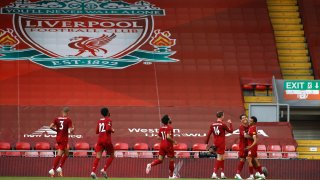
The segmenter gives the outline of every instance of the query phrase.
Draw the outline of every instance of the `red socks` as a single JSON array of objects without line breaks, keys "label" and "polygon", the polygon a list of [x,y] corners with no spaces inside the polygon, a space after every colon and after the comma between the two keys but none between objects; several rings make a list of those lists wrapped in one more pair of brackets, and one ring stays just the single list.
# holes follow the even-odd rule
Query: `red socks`
[{"label": "red socks", "polygon": [[163,162],[158,159],[157,159],[155,160],[151,163],[151,166],[154,166],[162,163]]},{"label": "red socks", "polygon": [[55,158],[53,166],[53,169],[56,170],[58,165],[61,158],[62,157],[57,155]]},{"label": "red socks", "polygon": [[169,174],[171,178],[173,176],[174,168],[174,161],[170,161],[169,164],[169,172],[171,174]]},{"label": "red socks", "polygon": [[[217,172],[221,166],[222,169],[222,165],[223,161],[217,160],[214,167],[213,172],[216,173],[217,173]],[[223,166],[223,168],[224,168],[224,167]],[[222,172],[223,172],[223,171],[222,170]]]},{"label": "red socks", "polygon": [[95,158],[95,159],[93,163],[92,172],[96,172],[96,170],[100,160],[100,158]]},{"label": "red socks", "polygon": [[237,174],[240,174],[242,170],[245,163],[245,161],[239,161],[237,168]]},{"label": "red socks", "polygon": [[68,155],[63,155],[61,159],[60,166],[61,168],[63,166],[65,162],[68,157]]},{"label": "red socks", "polygon": [[254,170],[254,168],[253,167],[249,167],[249,171],[250,175],[253,174]]},{"label": "red socks", "polygon": [[104,167],[104,171],[106,171],[112,162],[114,158],[113,157],[109,157],[106,162],[105,166]]}]

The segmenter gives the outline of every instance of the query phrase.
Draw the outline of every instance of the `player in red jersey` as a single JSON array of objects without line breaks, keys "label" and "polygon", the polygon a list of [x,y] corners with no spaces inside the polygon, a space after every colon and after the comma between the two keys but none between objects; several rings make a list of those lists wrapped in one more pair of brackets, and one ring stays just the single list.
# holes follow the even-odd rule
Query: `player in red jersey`
[{"label": "player in red jersey", "polygon": [[217,121],[211,124],[210,127],[209,131],[207,134],[206,140],[205,143],[208,144],[211,134],[213,134],[214,138],[214,145],[216,148],[217,157],[217,161],[214,167],[212,177],[210,178],[214,179],[218,179],[216,172],[221,168],[221,177],[222,179],[226,179],[226,177],[224,173],[224,163],[225,143],[225,132],[227,132],[232,133],[233,131],[232,123],[230,119],[227,122],[229,123],[229,127],[223,122],[224,116],[224,112],[220,111],[222,112],[217,112]]},{"label": "player in red jersey", "polygon": [[160,129],[158,135],[161,139],[160,146],[159,154],[159,158],[151,163],[147,164],[146,171],[147,175],[150,172],[152,167],[154,166],[162,163],[165,156],[167,155],[168,158],[170,158],[169,165],[169,179],[173,179],[178,178],[173,172],[174,172],[174,151],[173,144],[174,144],[178,143],[174,140],[173,139],[173,128],[169,124],[173,123],[168,115],[164,115],[161,120],[163,124],[163,125]]},{"label": "player in red jersey", "polygon": [[[57,132],[56,141],[58,146],[57,150],[58,150],[57,156],[55,158],[52,169],[48,172],[53,178],[56,170],[58,174],[58,175],[62,177],[62,167],[67,159],[69,154],[68,143],[68,137],[69,133],[73,133],[74,129],[71,119],[67,116],[70,110],[67,106],[62,109],[62,116],[58,117],[56,117],[50,125],[50,129],[51,129]],[[59,164],[60,161],[60,166]]]},{"label": "player in red jersey", "polygon": [[235,178],[236,179],[242,179],[241,175],[240,174],[246,161],[246,158],[249,152],[244,149],[248,146],[247,140],[244,135],[247,133],[248,133],[249,126],[248,123],[248,119],[246,115],[245,114],[241,114],[240,116],[241,124],[239,128],[239,154],[238,152],[239,158],[240,160],[238,164],[236,173]]},{"label": "player in red jersey", "polygon": [[96,156],[96,157],[93,163],[92,171],[90,176],[94,179],[96,179],[96,169],[99,163],[103,151],[105,150],[109,156],[104,167],[101,171],[102,175],[107,179],[107,175],[106,171],[111,164],[114,158],[114,149],[111,138],[111,133],[115,132],[113,128],[112,127],[112,121],[110,118],[110,114],[108,108],[102,108],[101,111],[102,118],[98,121],[96,128],[96,134],[98,134],[98,140],[95,148]]},{"label": "player in red jersey", "polygon": [[257,131],[256,127],[257,119],[255,116],[252,116],[249,121],[249,125],[250,125],[247,136],[245,133],[245,137],[247,137],[248,145],[246,149],[248,150],[248,154],[247,161],[249,165],[249,169],[250,177],[246,179],[252,180],[250,179],[255,179],[253,173],[254,166],[255,164],[259,173],[258,176],[259,179],[265,179],[265,176],[263,172],[262,173],[262,168],[257,158],[257,143],[258,139],[257,135]]}]

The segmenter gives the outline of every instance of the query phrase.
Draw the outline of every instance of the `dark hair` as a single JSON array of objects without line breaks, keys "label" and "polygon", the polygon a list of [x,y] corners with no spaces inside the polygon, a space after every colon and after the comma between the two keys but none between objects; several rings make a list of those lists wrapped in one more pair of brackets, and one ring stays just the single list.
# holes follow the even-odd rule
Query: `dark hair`
[{"label": "dark hair", "polygon": [[257,123],[257,118],[255,116],[251,116],[251,119],[253,119],[253,122],[256,123]]},{"label": "dark hair", "polygon": [[108,108],[105,107],[101,109],[101,115],[105,117],[109,115],[109,111]]},{"label": "dark hair", "polygon": [[167,114],[163,116],[161,120],[162,123],[166,125],[169,123],[170,119],[168,115]]},{"label": "dark hair", "polygon": [[67,113],[71,110],[70,109],[69,107],[63,107],[62,112]]},{"label": "dark hair", "polygon": [[216,116],[218,117],[216,118],[221,118],[224,114],[224,112],[223,111],[219,111],[220,112],[217,112]]},{"label": "dark hair", "polygon": [[246,114],[241,114],[239,118],[242,119],[243,116],[246,116]]}]

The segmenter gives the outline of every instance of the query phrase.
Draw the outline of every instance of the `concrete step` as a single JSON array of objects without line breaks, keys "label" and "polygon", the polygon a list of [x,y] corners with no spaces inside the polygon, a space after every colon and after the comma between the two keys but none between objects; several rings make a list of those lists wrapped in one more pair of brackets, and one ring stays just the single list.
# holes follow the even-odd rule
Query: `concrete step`
[{"label": "concrete step", "polygon": [[274,24],[300,24],[301,22],[301,18],[293,18],[295,19],[289,18],[271,18],[271,23]]},{"label": "concrete step", "polygon": [[289,37],[299,37],[304,36],[304,32],[303,30],[299,30],[297,31],[274,31],[275,36],[277,36],[284,37],[282,36]]},{"label": "concrete step", "polygon": [[290,42],[295,43],[304,43],[306,42],[305,37],[275,37],[277,43],[281,42],[292,43]]},{"label": "concrete step", "polygon": [[301,24],[274,24],[272,25],[274,30],[303,30],[303,25]]}]

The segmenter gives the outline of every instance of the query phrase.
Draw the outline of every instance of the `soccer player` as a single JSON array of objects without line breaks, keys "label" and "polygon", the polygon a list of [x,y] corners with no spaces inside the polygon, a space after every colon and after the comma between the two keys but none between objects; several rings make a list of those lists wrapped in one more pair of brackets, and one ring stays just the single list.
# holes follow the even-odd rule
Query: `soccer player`
[{"label": "soccer player", "polygon": [[262,173],[262,168],[257,158],[257,143],[258,139],[257,136],[257,132],[256,128],[257,118],[254,116],[252,116],[249,121],[249,125],[250,125],[248,132],[248,135],[245,134],[245,137],[247,137],[248,145],[246,149],[248,150],[248,154],[247,161],[249,165],[249,169],[250,177],[246,179],[252,180],[255,179],[253,173],[254,165],[256,165],[258,170],[259,174],[257,174],[259,179],[265,179],[265,176],[263,172]]},{"label": "soccer player", "polygon": [[151,163],[147,164],[146,171],[147,175],[150,172],[152,167],[162,163],[165,156],[168,155],[166,156],[170,159],[169,164],[169,179],[174,179],[179,178],[173,173],[174,171],[174,153],[173,144],[174,144],[178,143],[173,139],[173,127],[170,125],[172,122],[169,116],[168,115],[164,115],[161,120],[163,125],[160,129],[158,133],[158,135],[161,139],[160,146],[159,154],[159,158]]},{"label": "soccer player", "polygon": [[[74,129],[71,119],[67,116],[70,110],[68,107],[64,107],[61,112],[63,116],[57,117],[56,117],[50,125],[50,129],[51,129],[57,132],[56,140],[58,147],[58,151],[57,155],[54,160],[54,162],[52,168],[49,172],[52,178],[53,176],[54,178],[55,170],[58,174],[58,176],[63,176],[62,171],[62,167],[67,159],[69,154],[68,143],[68,135],[69,133],[73,133]],[[60,161],[60,166],[59,164]]]},{"label": "soccer player", "polygon": [[217,157],[217,161],[214,167],[212,177],[210,178],[214,179],[218,179],[217,175],[217,171],[221,168],[221,177],[222,179],[226,179],[226,177],[224,173],[224,163],[225,143],[225,132],[227,132],[232,133],[233,131],[232,123],[230,119],[227,122],[229,123],[229,127],[223,122],[224,116],[224,112],[220,111],[221,112],[217,112],[216,117],[217,117],[217,121],[211,124],[210,127],[209,131],[207,134],[206,140],[205,142],[207,145],[211,135],[212,133],[214,137],[214,145],[216,148]]},{"label": "soccer player", "polygon": [[111,133],[115,132],[113,128],[112,127],[112,121],[110,118],[110,114],[108,108],[103,108],[101,109],[101,113],[102,117],[98,122],[96,128],[96,134],[98,134],[98,140],[95,148],[96,156],[96,157],[93,163],[92,171],[90,176],[94,179],[96,179],[96,169],[99,163],[103,151],[105,150],[109,156],[104,166],[102,170],[101,168],[101,173],[107,180],[107,175],[106,171],[111,164],[114,158],[114,148],[111,139]]},{"label": "soccer player", "polygon": [[240,116],[241,124],[239,128],[239,159],[240,159],[238,164],[236,173],[235,178],[241,180],[242,178],[240,174],[246,161],[246,158],[248,154],[248,153],[249,152],[244,149],[248,146],[247,139],[243,136],[247,133],[248,133],[249,126],[248,123],[248,119],[246,115],[245,114],[241,114]]}]

